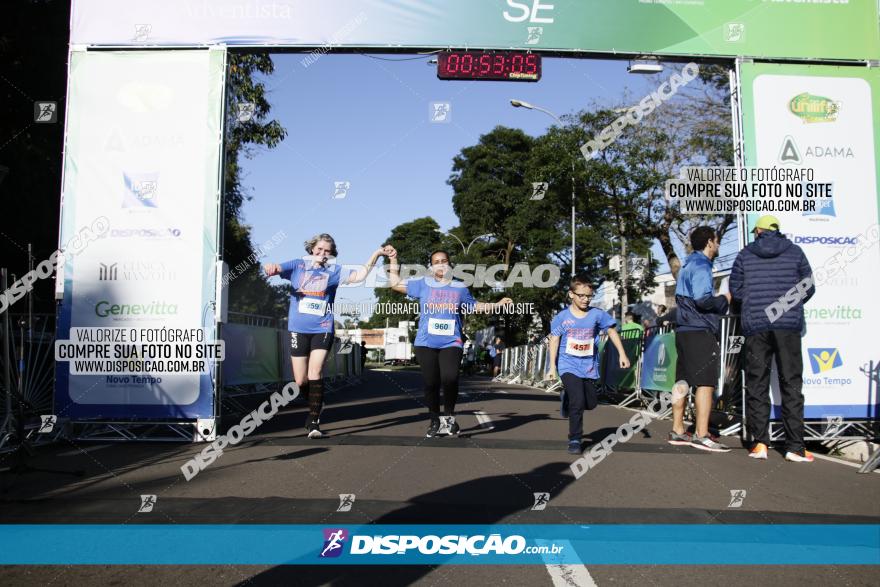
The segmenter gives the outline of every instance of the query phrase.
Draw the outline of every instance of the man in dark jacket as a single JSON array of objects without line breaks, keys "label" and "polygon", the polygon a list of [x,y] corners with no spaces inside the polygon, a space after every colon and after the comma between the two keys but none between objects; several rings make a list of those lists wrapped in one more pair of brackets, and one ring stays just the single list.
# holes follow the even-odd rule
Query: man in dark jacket
[{"label": "man in dark jacket", "polygon": [[[718,254],[720,244],[716,233],[711,227],[702,226],[694,229],[689,238],[694,252],[688,256],[677,278],[675,300],[678,308],[675,341],[677,353],[676,376],[677,381],[673,389],[673,428],[668,437],[668,443],[675,445],[689,445],[711,452],[726,452],[731,450],[709,436],[708,426],[715,388],[720,374],[720,349],[718,340],[720,317],[729,311],[730,294],[714,295],[713,288],[712,261]],[[685,399],[691,387],[695,387],[696,428],[693,437],[685,430],[683,420]]]},{"label": "man in dark jacket", "polygon": [[770,414],[769,388],[772,358],[776,361],[782,405],[783,425],[786,437],[786,460],[809,463],[814,459],[804,446],[801,334],[805,325],[803,306],[815,293],[810,265],[803,251],[780,233],[780,222],[775,217],[767,215],[759,218],[753,231],[756,239],[739,253],[732,268],[730,287],[733,297],[742,302],[741,319],[745,341],[746,411],[748,431],[755,442],[748,456],[766,460],[769,441],[768,422]]}]

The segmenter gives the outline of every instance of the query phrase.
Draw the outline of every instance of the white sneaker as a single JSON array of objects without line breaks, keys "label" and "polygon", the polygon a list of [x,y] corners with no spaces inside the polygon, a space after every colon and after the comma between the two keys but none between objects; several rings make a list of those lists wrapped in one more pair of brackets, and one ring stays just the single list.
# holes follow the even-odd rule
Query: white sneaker
[{"label": "white sneaker", "polygon": [[447,416],[440,416],[440,426],[435,436],[442,436],[450,434],[449,429],[449,424]]}]

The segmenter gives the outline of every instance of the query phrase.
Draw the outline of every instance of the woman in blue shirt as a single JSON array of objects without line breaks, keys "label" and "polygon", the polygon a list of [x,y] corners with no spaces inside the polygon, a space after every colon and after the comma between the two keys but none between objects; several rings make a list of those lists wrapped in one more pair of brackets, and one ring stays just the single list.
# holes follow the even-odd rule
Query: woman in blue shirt
[{"label": "woman in blue shirt", "polygon": [[[457,434],[460,428],[453,415],[458,394],[458,382],[464,337],[462,329],[462,317],[465,312],[484,312],[514,303],[509,297],[494,303],[477,302],[463,282],[453,281],[448,252],[441,250],[434,251],[430,256],[430,276],[404,281],[400,279],[397,253],[392,247],[387,255],[390,262],[390,284],[393,290],[419,300],[420,308],[419,324],[414,349],[425,383],[425,396],[431,422],[426,437]],[[439,394],[442,386],[444,405],[444,414],[441,421]]]},{"label": "woman in blue shirt", "polygon": [[333,237],[323,232],[304,242],[307,257],[291,260],[281,264],[266,264],[265,269],[267,276],[277,275],[291,282],[293,289],[290,298],[288,328],[291,334],[291,360],[295,381],[308,399],[309,417],[306,427],[309,438],[318,438],[323,435],[319,426],[319,419],[323,404],[323,365],[333,344],[335,327],[332,308],[339,285],[361,282],[365,279],[379,257],[386,253],[386,248],[380,248],[373,252],[366,265],[356,269],[344,270],[334,262],[338,252]]}]

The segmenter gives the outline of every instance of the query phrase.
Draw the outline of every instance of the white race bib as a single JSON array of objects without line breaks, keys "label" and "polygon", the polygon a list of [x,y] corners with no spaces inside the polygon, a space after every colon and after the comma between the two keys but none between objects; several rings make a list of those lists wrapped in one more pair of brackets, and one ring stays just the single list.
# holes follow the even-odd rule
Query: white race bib
[{"label": "white race bib", "polygon": [[579,357],[589,357],[593,356],[593,340],[584,340],[568,337],[566,340],[566,346],[565,353],[572,356]]},{"label": "white race bib", "polygon": [[455,336],[455,319],[441,319],[429,318],[428,323],[428,333],[433,335],[450,336]]},{"label": "white race bib", "polygon": [[323,300],[305,297],[299,301],[298,307],[298,311],[303,314],[307,314],[319,316],[324,316],[326,312],[327,302]]}]

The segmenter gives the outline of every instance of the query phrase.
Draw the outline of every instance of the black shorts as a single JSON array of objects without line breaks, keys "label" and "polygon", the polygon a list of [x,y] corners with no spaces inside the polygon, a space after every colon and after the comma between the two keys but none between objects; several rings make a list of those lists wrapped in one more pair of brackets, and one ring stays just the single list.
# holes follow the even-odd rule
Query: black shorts
[{"label": "black shorts", "polygon": [[313,350],[330,350],[334,342],[334,333],[330,332],[326,333],[314,333],[314,334],[290,332],[291,338],[291,356],[296,357],[308,357]]},{"label": "black shorts", "polygon": [[676,380],[684,380],[692,387],[700,386],[717,387],[720,370],[720,346],[714,334],[708,331],[675,331],[675,342],[677,354],[676,375]]},{"label": "black shorts", "polygon": [[501,367],[502,365],[502,356],[499,352],[492,360],[493,367]]}]

